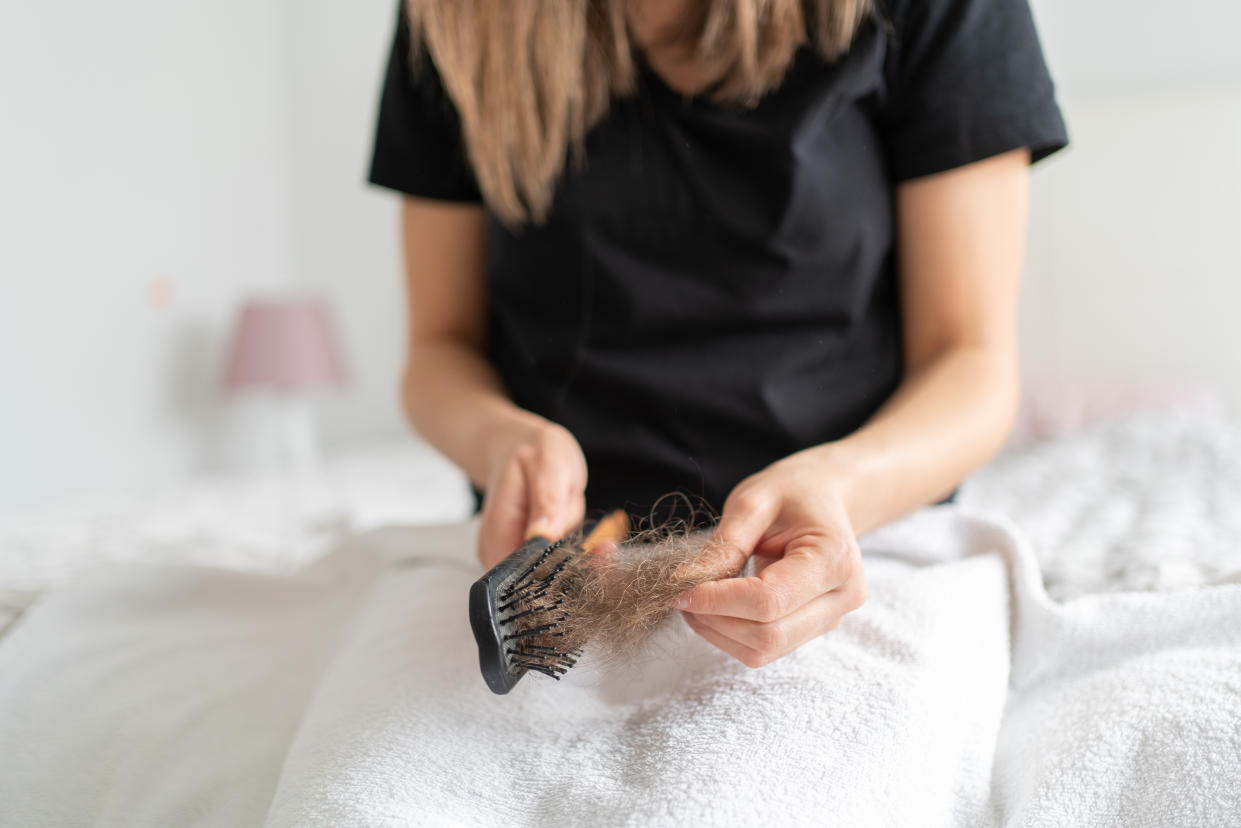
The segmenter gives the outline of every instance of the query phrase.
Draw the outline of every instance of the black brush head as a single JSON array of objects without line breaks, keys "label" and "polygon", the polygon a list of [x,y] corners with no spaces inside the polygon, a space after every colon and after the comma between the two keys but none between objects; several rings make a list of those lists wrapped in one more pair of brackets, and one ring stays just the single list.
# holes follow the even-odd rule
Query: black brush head
[{"label": "black brush head", "polygon": [[496,694],[507,694],[527,671],[533,670],[557,679],[576,663],[579,651],[566,647],[564,624],[566,617],[564,606],[572,581],[570,563],[580,549],[566,539],[553,542],[541,536],[528,541],[498,564],[472,585],[469,600],[470,621],[479,651],[480,670],[489,688]]}]

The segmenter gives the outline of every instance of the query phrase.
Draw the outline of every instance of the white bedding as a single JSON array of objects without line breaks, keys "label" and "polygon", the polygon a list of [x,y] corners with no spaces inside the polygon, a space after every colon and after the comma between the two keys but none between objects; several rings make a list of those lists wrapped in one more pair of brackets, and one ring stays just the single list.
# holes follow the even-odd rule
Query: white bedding
[{"label": "white bedding", "polygon": [[465,519],[473,505],[464,476],[428,447],[412,439],[354,450],[331,460],[322,475],[294,482],[282,477],[215,476],[162,489],[125,491],[83,497],[33,512],[0,515],[0,635],[12,618],[44,592],[62,586],[87,570],[123,563],[194,564],[247,572],[292,572],[321,557],[347,534],[386,525],[434,523]]},{"label": "white bedding", "polygon": [[959,501],[972,509],[1005,514],[1031,538],[1050,595],[1061,599],[1094,592],[1185,588],[1226,579],[1241,571],[1241,431],[1224,417],[1192,409],[1143,412],[1070,435],[1008,451],[964,484]]},{"label": "white bedding", "polygon": [[[1140,416],[1070,439],[1012,452],[964,488],[961,509],[934,509],[865,539],[871,600],[839,630],[763,671],[746,671],[672,624],[647,660],[618,674],[580,668],[562,685],[527,678],[509,698],[491,697],[480,680],[463,612],[465,588],[475,576],[467,528],[384,530],[358,537],[295,577],[148,567],[113,572],[51,594],[0,645],[0,744],[19,747],[0,756],[0,824],[257,825],[549,824],[747,824],[781,818],[792,824],[1236,825],[1241,809],[1241,583],[1241,532],[1230,504],[1241,502],[1241,457],[1235,432],[1215,419],[1167,413]],[[1039,565],[1027,536],[1065,603],[1050,600],[1040,585]],[[1165,592],[1084,594],[1126,586],[1176,587]],[[1012,521],[969,516],[994,506],[1006,506]]]}]

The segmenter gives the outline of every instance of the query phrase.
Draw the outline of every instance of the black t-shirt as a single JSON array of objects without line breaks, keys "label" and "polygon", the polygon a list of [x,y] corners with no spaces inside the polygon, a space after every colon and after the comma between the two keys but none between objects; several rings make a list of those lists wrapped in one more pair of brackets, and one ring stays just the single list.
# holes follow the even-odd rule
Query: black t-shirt
[{"label": "black t-shirt", "polygon": [[[1036,161],[1065,145],[1066,133],[1026,0],[889,0],[868,19],[847,56],[828,64],[808,48],[801,49],[782,84],[750,109],[681,96],[640,60],[638,93],[614,103],[607,117],[586,136],[584,163],[567,165],[546,223],[513,231],[491,221],[488,257],[490,355],[515,403],[566,426],[582,445],[590,472],[586,498],[591,509],[624,507],[641,516],[666,492],[682,491],[719,509],[732,487],[744,477],[802,448],[843,437],[862,425],[897,387],[902,371],[893,209],[895,184],[1025,147]],[[430,63],[413,72],[407,21],[400,17],[382,95],[370,181],[417,196],[456,201],[479,201],[456,114]]]}]

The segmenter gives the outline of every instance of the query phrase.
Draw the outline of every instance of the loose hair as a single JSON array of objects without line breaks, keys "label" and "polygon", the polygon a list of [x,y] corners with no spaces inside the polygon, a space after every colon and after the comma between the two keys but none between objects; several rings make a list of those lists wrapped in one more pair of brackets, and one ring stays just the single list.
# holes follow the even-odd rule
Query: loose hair
[{"label": "loose hair", "polygon": [[635,533],[619,545],[578,554],[567,562],[565,584],[570,584],[558,609],[563,615],[558,646],[568,650],[590,650],[604,663],[617,663],[638,653],[658,626],[675,611],[675,600],[684,592],[701,584],[739,575],[746,557],[739,551],[720,542],[709,529],[695,529],[693,523],[677,521]]},{"label": "loose hair", "polygon": [[[460,116],[465,146],[479,187],[492,213],[510,226],[543,221],[549,213],[556,181],[572,153],[580,152],[585,134],[605,115],[612,98],[632,94],[637,84],[633,43],[625,17],[626,0],[407,0],[413,49],[427,49]],[[827,61],[846,53],[871,0],[699,0],[684,28],[670,34],[694,54],[726,68],[709,93],[714,101],[750,107],[781,81],[800,45],[809,41]]]}]

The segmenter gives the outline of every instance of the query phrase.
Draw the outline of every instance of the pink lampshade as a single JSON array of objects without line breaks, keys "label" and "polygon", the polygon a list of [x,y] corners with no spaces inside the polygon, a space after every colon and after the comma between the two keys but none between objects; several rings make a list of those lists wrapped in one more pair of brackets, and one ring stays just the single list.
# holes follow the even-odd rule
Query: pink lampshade
[{"label": "pink lampshade", "polygon": [[308,296],[248,301],[241,309],[232,337],[223,378],[223,385],[231,391],[252,388],[262,388],[286,392],[299,392],[343,386],[348,378],[328,309],[320,300]]}]

